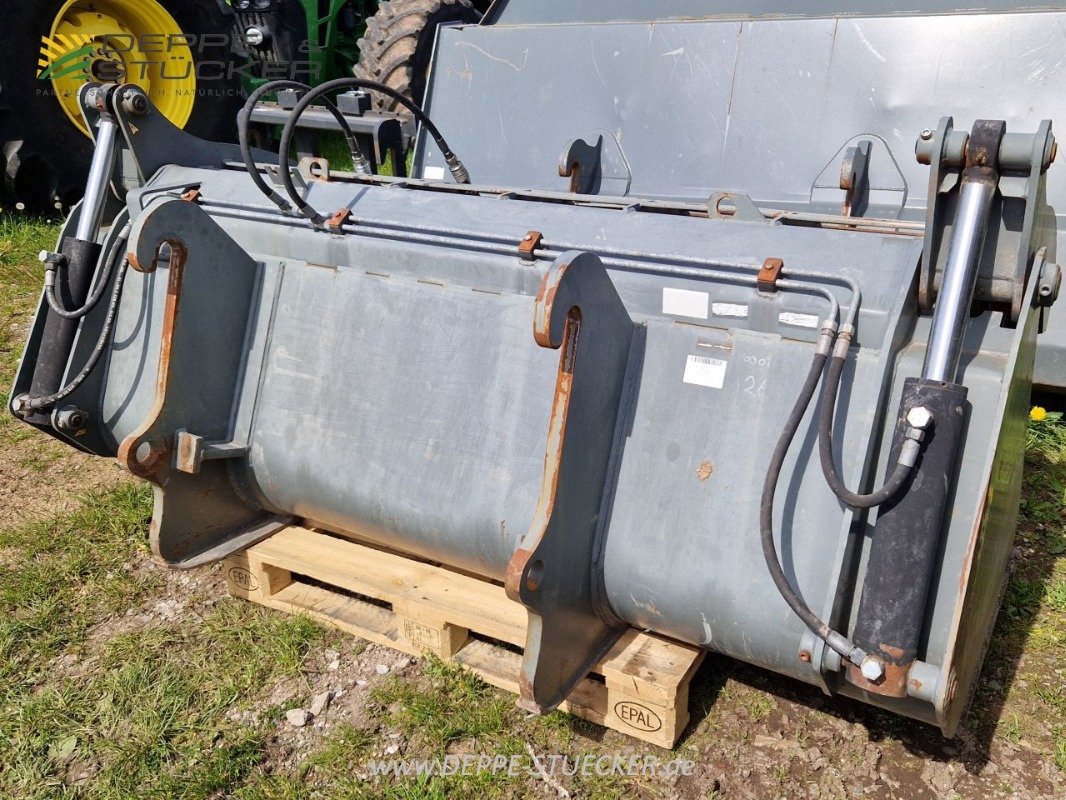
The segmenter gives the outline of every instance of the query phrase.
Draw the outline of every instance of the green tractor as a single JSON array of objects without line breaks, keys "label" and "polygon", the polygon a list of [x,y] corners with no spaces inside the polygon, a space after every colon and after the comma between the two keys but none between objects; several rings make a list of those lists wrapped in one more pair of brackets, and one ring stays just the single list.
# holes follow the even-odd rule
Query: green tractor
[{"label": "green tractor", "polygon": [[[77,104],[78,90],[87,82],[126,82],[140,85],[167,119],[201,138],[230,141],[235,135],[234,118],[247,93],[266,81],[284,78],[315,84],[350,74],[380,81],[421,103],[436,29],[441,24],[477,22],[489,0],[393,0],[379,3],[368,0],[8,0],[6,20],[0,31],[0,192],[1,204],[37,210],[69,205],[81,195],[93,145]],[[374,97],[375,111],[399,111],[389,99]]]}]

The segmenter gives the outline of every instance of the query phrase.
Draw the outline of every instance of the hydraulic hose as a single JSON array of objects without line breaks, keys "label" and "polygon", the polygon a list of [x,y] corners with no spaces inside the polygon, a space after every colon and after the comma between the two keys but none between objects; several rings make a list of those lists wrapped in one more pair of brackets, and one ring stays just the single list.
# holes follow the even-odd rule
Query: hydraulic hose
[{"label": "hydraulic hose", "polygon": [[[243,160],[247,170],[257,188],[283,211],[290,211],[290,204],[264,180],[253,158],[250,141],[249,130],[252,112],[256,104],[268,93],[285,89],[312,90],[308,84],[290,80],[278,80],[263,85],[252,93],[239,113],[237,118],[239,142]],[[364,174],[371,174],[370,167],[347,120],[334,103],[327,99],[324,103],[325,107],[334,117],[340,126],[345,137],[356,170]]]},{"label": "hydraulic hose", "polygon": [[811,631],[845,659],[858,666],[867,654],[846,637],[833,629],[816,615],[791,585],[781,564],[774,540],[773,523],[774,502],[780,477],[787,454],[818,386],[835,333],[834,324],[827,323],[823,328],[821,339],[807,376],[774,450],[766,475],[760,506],[760,525],[762,549],[768,570],[780,594],[792,610]]},{"label": "hydraulic hose", "polygon": [[121,251],[126,245],[132,226],[128,222],[122,229],[112,246],[97,269],[98,276],[95,288],[80,308],[73,310],[65,309],[56,295],[55,288],[56,273],[61,266],[60,264],[50,264],[46,271],[44,292],[45,298],[53,312],[64,319],[76,320],[82,318],[92,311],[104,294]]},{"label": "hydraulic hose", "polygon": [[96,367],[102,357],[112,333],[128,265],[128,258],[123,257],[111,296],[103,327],[93,350],[81,371],[68,384],[52,394],[42,397],[26,397],[22,404],[21,413],[40,411],[51,407],[68,396],[80,387]]},{"label": "hydraulic hose", "polygon": [[470,183],[470,177],[465,167],[455,154],[430,118],[415,103],[387,85],[374,81],[357,78],[340,78],[321,85],[303,95],[291,113],[284,127],[279,148],[279,174],[284,187],[298,210],[319,225],[327,219],[309,205],[298,193],[290,172],[289,150],[295,130],[302,115],[315,100],[329,92],[341,89],[358,88],[380,92],[395,100],[409,110],[424,127],[440,149],[457,183]]},{"label": "hydraulic hose", "polygon": [[844,325],[829,363],[828,373],[821,392],[818,425],[818,438],[820,462],[827,483],[837,497],[846,505],[854,509],[867,509],[879,506],[894,498],[906,484],[913,471],[918,447],[916,442],[902,448],[898,460],[882,487],[868,494],[855,493],[848,489],[839,475],[833,450],[833,424],[846,354],[852,335],[849,325]]}]

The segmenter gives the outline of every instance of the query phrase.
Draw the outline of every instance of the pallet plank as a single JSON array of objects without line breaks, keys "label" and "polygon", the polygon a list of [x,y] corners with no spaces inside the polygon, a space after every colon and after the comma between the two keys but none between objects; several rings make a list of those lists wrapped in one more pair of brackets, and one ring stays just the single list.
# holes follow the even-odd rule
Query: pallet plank
[{"label": "pallet plank", "polygon": [[[489,639],[520,646],[525,642],[527,615],[523,607],[507,598],[503,587],[472,575],[294,525],[228,559],[227,576],[230,593],[290,614],[302,614],[378,644],[417,656],[429,650],[461,665],[495,687],[517,694],[522,657],[508,648],[471,636],[472,632]],[[576,716],[666,748],[674,746],[688,722],[688,685],[704,655],[700,649],[655,634],[629,629],[590,674],[604,677],[602,682],[587,676],[559,708]]]}]

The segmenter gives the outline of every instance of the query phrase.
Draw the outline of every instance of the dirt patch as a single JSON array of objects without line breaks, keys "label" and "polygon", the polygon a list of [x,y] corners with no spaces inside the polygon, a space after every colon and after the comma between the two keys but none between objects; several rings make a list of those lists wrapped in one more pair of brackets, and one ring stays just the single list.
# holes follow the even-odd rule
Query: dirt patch
[{"label": "dirt patch", "polygon": [[0,447],[0,529],[8,529],[71,512],[78,506],[79,497],[114,487],[123,481],[132,479],[114,460],[87,455],[14,420],[9,420],[0,427],[3,443]]}]

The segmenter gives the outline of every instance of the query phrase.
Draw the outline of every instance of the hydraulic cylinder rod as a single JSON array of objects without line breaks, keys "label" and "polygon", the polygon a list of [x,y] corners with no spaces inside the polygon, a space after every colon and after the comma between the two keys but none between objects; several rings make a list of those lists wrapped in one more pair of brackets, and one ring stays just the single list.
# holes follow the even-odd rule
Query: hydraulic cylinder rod
[{"label": "hydraulic cylinder rod", "polygon": [[921,453],[907,485],[879,509],[854,634],[855,643],[883,662],[884,669],[866,672],[850,666],[847,679],[867,691],[894,697],[907,697],[909,671],[917,657],[948,497],[956,475],[965,419],[967,389],[955,381],[998,180],[997,156],[1005,125],[997,121],[977,121],[971,134],[947,259],[935,307],[922,376],[906,379],[897,417],[890,465],[894,464],[908,430],[919,429],[923,440]]},{"label": "hydraulic cylinder rod", "polygon": [[950,242],[946,266],[934,311],[931,333],[923,369],[923,377],[931,381],[950,382],[954,379],[960,358],[963,338],[970,310],[993,197],[996,189],[996,176],[987,168],[969,168],[963,179],[954,231]]},{"label": "hydraulic cylinder rod", "polygon": [[76,231],[76,239],[83,242],[94,242],[100,229],[107,198],[107,193],[117,156],[118,124],[111,114],[105,113],[100,118],[97,130],[96,143]]}]

